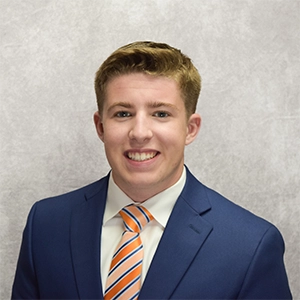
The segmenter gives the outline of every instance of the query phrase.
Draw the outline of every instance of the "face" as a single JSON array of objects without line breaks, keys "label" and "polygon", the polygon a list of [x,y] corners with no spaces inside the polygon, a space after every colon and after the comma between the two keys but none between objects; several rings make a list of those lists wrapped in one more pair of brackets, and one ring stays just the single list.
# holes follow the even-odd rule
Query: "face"
[{"label": "face", "polygon": [[181,176],[184,163],[184,147],[194,140],[199,130],[201,120],[199,114],[193,114],[187,121],[185,106],[176,82],[166,77],[156,77],[139,73],[127,74],[115,78],[107,84],[106,97],[102,114],[95,112],[94,119],[99,138],[103,141],[107,158],[112,170],[112,175],[116,184],[130,197],[135,201],[142,202],[173,185]]}]

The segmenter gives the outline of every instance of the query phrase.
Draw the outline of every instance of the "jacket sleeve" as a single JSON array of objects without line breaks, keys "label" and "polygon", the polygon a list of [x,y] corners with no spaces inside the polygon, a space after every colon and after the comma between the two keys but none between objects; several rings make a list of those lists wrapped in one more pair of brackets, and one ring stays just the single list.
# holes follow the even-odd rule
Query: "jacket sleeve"
[{"label": "jacket sleeve", "polygon": [[262,238],[257,248],[244,280],[238,299],[293,299],[290,290],[283,260],[284,248],[284,242],[280,232],[272,225]]},{"label": "jacket sleeve", "polygon": [[15,276],[12,291],[12,299],[39,299],[38,285],[34,265],[34,261],[32,247],[32,234],[33,220],[35,212],[35,204],[31,210],[29,214],[26,226],[23,233],[23,237],[20,252]]}]

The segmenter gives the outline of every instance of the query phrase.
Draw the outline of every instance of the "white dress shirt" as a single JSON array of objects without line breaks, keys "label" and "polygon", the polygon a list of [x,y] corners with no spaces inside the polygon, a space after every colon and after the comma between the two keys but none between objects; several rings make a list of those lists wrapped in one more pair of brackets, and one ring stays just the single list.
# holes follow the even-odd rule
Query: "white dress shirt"
[{"label": "white dress shirt", "polygon": [[[140,235],[144,248],[144,255],[141,278],[141,282],[143,282],[148,270],[155,252],[176,201],[180,194],[185,184],[186,178],[186,171],[184,167],[182,174],[179,180],[174,185],[144,202],[141,205],[148,209],[155,219],[144,227]],[[109,181],[107,199],[103,220],[102,228],[101,249],[101,273],[103,293],[105,290],[106,281],[110,266],[112,257],[121,238],[123,231],[123,221],[119,213],[120,210],[127,205],[133,203],[140,205],[129,198],[115,183],[111,175]]]}]

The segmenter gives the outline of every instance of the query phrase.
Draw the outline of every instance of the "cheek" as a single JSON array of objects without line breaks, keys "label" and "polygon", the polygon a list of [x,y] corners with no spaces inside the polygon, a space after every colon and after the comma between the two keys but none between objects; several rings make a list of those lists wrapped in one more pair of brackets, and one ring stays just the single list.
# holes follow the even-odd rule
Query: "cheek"
[{"label": "cheek", "polygon": [[105,144],[109,145],[113,145],[115,144],[120,145],[120,141],[124,139],[125,136],[126,138],[126,134],[123,127],[117,126],[118,127],[109,124],[105,124],[104,128],[103,141]]},{"label": "cheek", "polygon": [[159,141],[164,147],[167,152],[172,152],[172,155],[176,156],[178,155],[182,155],[183,150],[184,151],[186,140],[184,133],[180,132],[182,133],[171,131],[167,131],[162,135],[160,135]]},{"label": "cheek", "polygon": [[187,128],[183,126],[178,126],[174,125],[164,129],[161,127],[159,134],[162,139],[163,139],[170,144],[179,146],[177,145],[185,144],[187,133]]}]

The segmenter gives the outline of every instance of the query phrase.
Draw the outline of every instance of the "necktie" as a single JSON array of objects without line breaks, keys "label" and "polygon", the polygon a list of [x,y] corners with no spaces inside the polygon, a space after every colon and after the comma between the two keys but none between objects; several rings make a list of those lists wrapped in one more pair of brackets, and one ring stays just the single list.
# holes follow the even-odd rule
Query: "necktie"
[{"label": "necktie", "polygon": [[147,209],[141,206],[137,206],[132,204],[125,207],[120,211],[120,215],[122,216],[125,229],[123,233],[122,238],[113,256],[107,280],[104,298],[105,300],[116,299],[137,299],[138,297],[141,285],[141,280],[140,280],[142,268],[143,254],[143,246],[140,237],[140,232],[146,224],[147,224],[154,218]]}]

